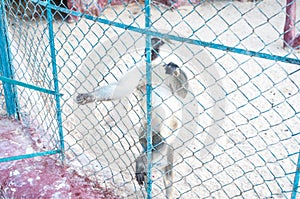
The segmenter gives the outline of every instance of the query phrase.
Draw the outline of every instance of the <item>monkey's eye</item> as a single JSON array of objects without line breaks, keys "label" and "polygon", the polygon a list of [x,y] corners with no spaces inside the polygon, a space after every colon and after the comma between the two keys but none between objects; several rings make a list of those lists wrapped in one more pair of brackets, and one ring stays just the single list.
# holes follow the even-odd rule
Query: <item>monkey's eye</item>
[{"label": "monkey's eye", "polygon": [[179,70],[175,70],[173,74],[176,78],[177,77],[180,75],[180,71]]}]

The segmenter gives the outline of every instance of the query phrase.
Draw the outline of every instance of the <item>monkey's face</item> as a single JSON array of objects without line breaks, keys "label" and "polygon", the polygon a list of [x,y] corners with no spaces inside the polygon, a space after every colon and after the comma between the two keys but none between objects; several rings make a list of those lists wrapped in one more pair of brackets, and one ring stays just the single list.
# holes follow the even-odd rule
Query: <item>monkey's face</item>
[{"label": "monkey's face", "polygon": [[166,74],[176,76],[174,77],[178,77],[180,73],[179,68],[179,66],[172,62],[169,63],[164,65],[165,71]]}]

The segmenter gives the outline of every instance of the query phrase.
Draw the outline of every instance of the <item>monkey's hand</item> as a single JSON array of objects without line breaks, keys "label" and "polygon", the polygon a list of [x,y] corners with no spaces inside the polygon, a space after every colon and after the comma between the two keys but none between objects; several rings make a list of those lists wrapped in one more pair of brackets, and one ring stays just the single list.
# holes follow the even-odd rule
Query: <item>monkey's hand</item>
[{"label": "monkey's hand", "polygon": [[82,105],[86,105],[84,104],[90,103],[95,101],[95,97],[92,95],[88,93],[81,93],[83,94],[78,94],[78,95],[75,100],[76,103]]},{"label": "monkey's hand", "polygon": [[139,185],[143,185],[145,181],[145,179],[146,173],[144,172],[142,173],[135,173],[136,177],[136,179]]},{"label": "monkey's hand", "polygon": [[136,179],[139,185],[143,185],[145,181],[146,184],[146,176],[147,162],[147,158],[145,153],[141,155],[136,159],[136,174],[135,172]]}]

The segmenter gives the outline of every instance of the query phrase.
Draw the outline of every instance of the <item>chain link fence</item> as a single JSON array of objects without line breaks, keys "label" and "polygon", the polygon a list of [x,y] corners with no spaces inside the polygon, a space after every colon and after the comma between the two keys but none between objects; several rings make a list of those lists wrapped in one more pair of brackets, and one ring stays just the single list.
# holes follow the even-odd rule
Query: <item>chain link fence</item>
[{"label": "chain link fence", "polygon": [[[144,81],[151,79],[153,92],[144,93],[145,97],[155,94],[155,88],[166,84],[167,78],[162,66],[173,61],[186,74],[189,85],[187,96],[183,99],[177,96],[181,106],[181,126],[172,145],[174,149],[173,180],[173,198],[297,198],[299,175],[299,134],[300,130],[299,111],[299,77],[299,53],[284,41],[284,26],[286,16],[292,18],[293,13],[298,20],[300,12],[286,13],[286,6],[296,5],[296,1],[288,1],[288,5],[284,0],[248,2],[232,1],[141,2],[131,1],[43,1],[34,0],[28,1],[1,0],[1,83],[0,97],[2,105],[10,115],[15,115],[28,125],[47,130],[43,138],[49,142],[49,151],[43,150],[35,155],[61,154],[62,159],[69,165],[75,168],[90,179],[100,184],[114,189],[117,194],[125,198],[166,198],[163,177],[168,173],[150,166],[149,189],[139,185],[135,178],[135,161],[144,150],[139,141],[139,135],[143,120],[147,115],[140,103],[142,99],[138,93],[134,92],[121,99],[78,105],[75,100],[78,93],[87,93],[97,88],[113,84],[135,67],[141,66]],[[148,64],[149,57],[145,58],[145,48],[149,48],[149,36],[164,39],[165,43],[161,48],[158,59]],[[296,31],[300,29],[297,19],[293,24]],[[24,158],[32,154],[20,154],[19,158]]]}]

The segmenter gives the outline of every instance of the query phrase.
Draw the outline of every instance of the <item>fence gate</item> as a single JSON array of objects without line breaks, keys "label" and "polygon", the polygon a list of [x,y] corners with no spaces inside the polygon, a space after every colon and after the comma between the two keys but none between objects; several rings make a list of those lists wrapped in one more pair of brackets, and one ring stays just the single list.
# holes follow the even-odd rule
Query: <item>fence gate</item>
[{"label": "fence gate", "polygon": [[[117,194],[125,198],[166,198],[167,187],[162,179],[170,173],[155,167],[150,155],[158,152],[152,149],[157,126],[152,125],[155,121],[155,111],[164,105],[171,115],[182,123],[178,128],[165,130],[177,134],[171,146],[174,150],[173,179],[173,198],[298,198],[299,175],[300,161],[299,157],[300,125],[299,119],[300,83],[298,39],[295,33],[299,30],[299,5],[293,0],[256,1],[252,2],[207,0],[181,1],[121,1],[71,0],[65,1],[43,0],[1,0],[0,11],[0,78],[2,82],[0,93],[1,106],[7,114],[22,120],[24,124],[45,130],[43,137],[49,144],[51,150],[42,150],[38,153],[9,157],[0,157],[0,162],[10,161],[33,157],[60,154],[61,160],[97,183],[114,189]],[[141,75],[140,85],[124,97],[109,101],[98,101],[82,105],[75,103],[78,93],[88,93],[97,89],[113,85],[121,79],[121,90],[111,95],[119,95],[136,80],[125,75],[137,68]],[[176,93],[176,88],[170,89],[171,79],[178,73],[167,74],[163,67],[171,62],[179,66],[175,69],[187,75],[188,88],[185,96],[167,95],[163,89]],[[147,189],[136,182],[135,160],[147,150]],[[153,38],[161,39],[164,43],[159,50],[157,58],[150,60],[154,53],[151,42]],[[138,140],[141,129],[145,132],[145,138],[148,142],[144,149]],[[146,107],[141,106],[142,100],[146,100]],[[162,153],[163,158],[171,155]],[[142,96],[138,90],[145,90]]]}]

